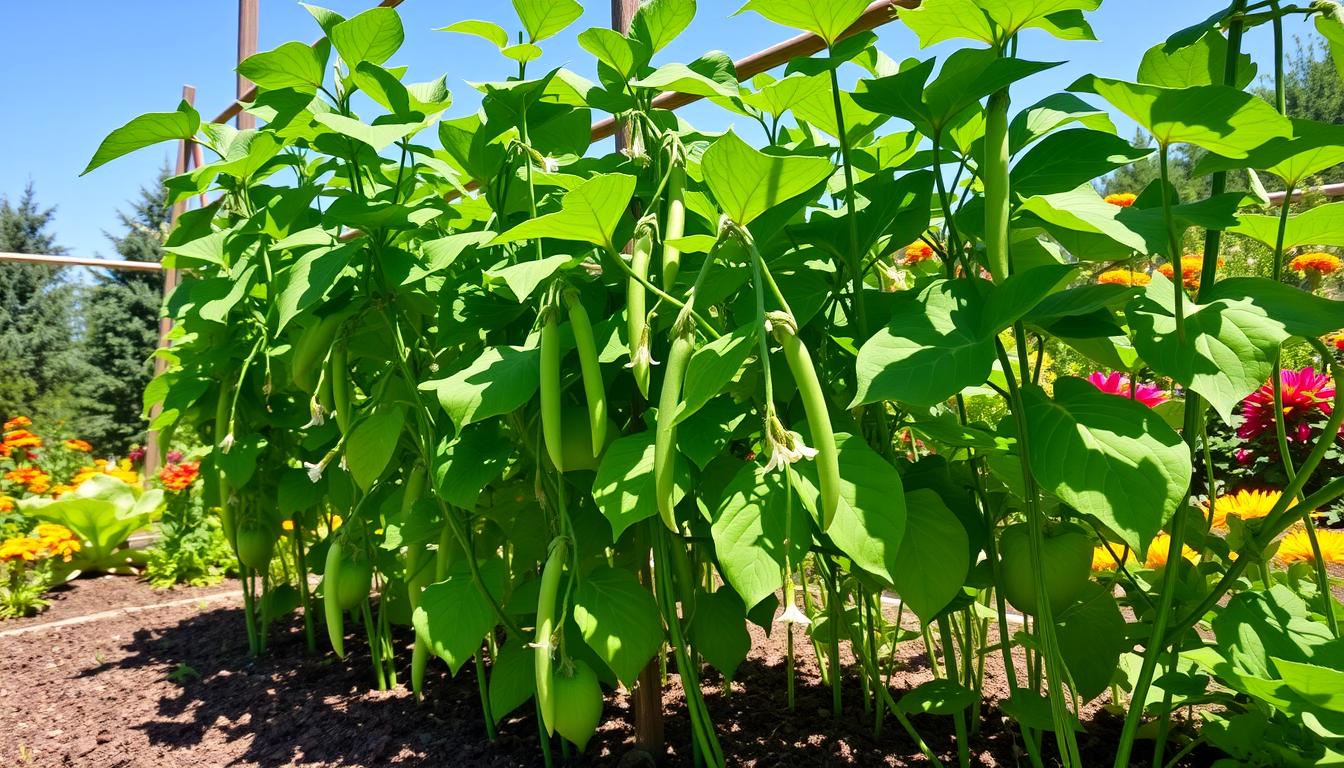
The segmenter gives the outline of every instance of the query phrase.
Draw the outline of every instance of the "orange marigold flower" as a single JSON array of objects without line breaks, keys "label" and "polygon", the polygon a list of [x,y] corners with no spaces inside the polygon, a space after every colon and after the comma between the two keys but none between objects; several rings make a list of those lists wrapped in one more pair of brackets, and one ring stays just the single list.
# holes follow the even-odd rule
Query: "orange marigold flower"
[{"label": "orange marigold flower", "polygon": [[[1266,517],[1281,498],[1281,492],[1274,490],[1254,490],[1240,489],[1236,493],[1217,496],[1212,505],[1213,512],[1212,529],[1224,529],[1227,525],[1227,519],[1229,515],[1246,520]],[[1203,507],[1206,515],[1209,511],[1210,503],[1204,502]]]},{"label": "orange marigold flower", "polygon": [[15,507],[13,499],[7,496],[0,496],[0,513],[5,513],[12,512]]},{"label": "orange marigold flower", "polygon": [[67,439],[64,444],[67,449],[76,452],[87,453],[92,451],[92,445],[86,441],[79,439]]},{"label": "orange marigold flower", "polygon": [[1129,269],[1112,269],[1100,273],[1097,278],[1097,282],[1103,284],[1113,284],[1125,286],[1147,286],[1151,281],[1151,276],[1145,272]]},{"label": "orange marigold flower", "polygon": [[1339,257],[1332,254],[1321,252],[1311,252],[1298,255],[1289,262],[1289,267],[1295,271],[1302,273],[1311,272],[1320,275],[1329,275],[1339,271],[1344,264]]},{"label": "orange marigold flower", "polygon": [[[1280,542],[1276,557],[1281,562],[1286,565],[1298,562],[1311,563],[1316,559],[1306,530],[1298,529],[1287,534]],[[1322,559],[1326,563],[1344,563],[1344,531],[1323,529],[1315,531],[1320,546]]]},{"label": "orange marigold flower", "polygon": [[[1149,568],[1157,568],[1165,566],[1168,561],[1168,555],[1171,543],[1169,534],[1163,532],[1154,537],[1146,552],[1145,565]],[[1187,545],[1182,545],[1182,557],[1196,563],[1199,558],[1198,553]]]},{"label": "orange marigold flower", "polygon": [[160,470],[159,478],[165,489],[172,491],[181,491],[191,486],[199,475],[199,468],[200,462],[195,461],[167,465]]},{"label": "orange marigold flower", "polygon": [[931,259],[934,255],[934,251],[930,245],[922,241],[918,241],[911,244],[904,249],[904,261],[905,265],[910,266]]},{"label": "orange marigold flower", "polygon": [[1344,332],[1336,332],[1327,335],[1322,339],[1326,344],[1333,347],[1337,351],[1344,351]]},{"label": "orange marigold flower", "polygon": [[50,553],[48,549],[39,539],[28,536],[20,536],[0,542],[0,561],[17,561],[32,562],[47,557]]},{"label": "orange marigold flower", "polygon": [[17,416],[5,422],[2,428],[5,431],[15,430],[24,427],[31,426],[32,422],[27,416]]},{"label": "orange marigold flower", "polygon": [[1109,194],[1104,197],[1104,201],[1110,204],[1122,207],[1130,207],[1137,200],[1137,194],[1125,192],[1123,193],[1115,193]]},{"label": "orange marigold flower", "polygon": [[[1182,283],[1188,288],[1194,289],[1199,287],[1203,264],[1201,257],[1188,255],[1181,258]],[[1170,262],[1160,266],[1158,270],[1163,276],[1174,280],[1174,267]],[[1217,263],[1218,267],[1224,266],[1224,260],[1220,258]]]},{"label": "orange marigold flower", "polygon": [[12,449],[17,448],[40,448],[44,444],[39,436],[25,429],[18,429],[5,432],[4,443]]}]

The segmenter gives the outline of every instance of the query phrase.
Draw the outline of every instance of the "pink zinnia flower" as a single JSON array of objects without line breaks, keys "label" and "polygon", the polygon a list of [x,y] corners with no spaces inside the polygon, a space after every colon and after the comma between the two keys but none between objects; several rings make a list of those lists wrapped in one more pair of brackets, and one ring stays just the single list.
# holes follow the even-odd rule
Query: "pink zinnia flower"
[{"label": "pink zinnia flower", "polygon": [[[1310,439],[1313,419],[1327,417],[1332,413],[1335,388],[1329,376],[1309,366],[1301,370],[1281,370],[1283,413],[1288,439],[1303,443]],[[1242,415],[1244,420],[1237,433],[1243,439],[1254,439],[1275,429],[1272,383],[1267,382],[1242,401]]]},{"label": "pink zinnia flower", "polygon": [[1167,395],[1157,386],[1150,384],[1140,384],[1132,391],[1133,386],[1128,376],[1118,372],[1107,374],[1099,372],[1093,372],[1087,380],[1101,391],[1110,394],[1127,398],[1131,398],[1150,408],[1154,407],[1168,400]]}]

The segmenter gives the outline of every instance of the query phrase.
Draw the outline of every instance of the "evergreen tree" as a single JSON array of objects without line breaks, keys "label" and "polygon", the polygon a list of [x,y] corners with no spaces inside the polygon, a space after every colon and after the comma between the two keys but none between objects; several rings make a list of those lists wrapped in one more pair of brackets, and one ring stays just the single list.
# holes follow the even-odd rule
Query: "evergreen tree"
[{"label": "evergreen tree", "polygon": [[[22,414],[61,424],[79,417],[81,394],[77,387],[89,370],[81,359],[75,317],[77,286],[68,278],[68,270],[47,265],[0,264],[0,414]],[[31,182],[15,205],[6,197],[0,197],[0,251],[33,254],[64,254],[50,229],[56,209],[39,207]]]},{"label": "evergreen tree", "polygon": [[[1307,42],[1297,40],[1297,50],[1285,63],[1284,89],[1287,112],[1290,116],[1332,124],[1344,124],[1344,83],[1330,56],[1329,47],[1320,37],[1314,37]],[[1313,181],[1320,184],[1344,182],[1344,166],[1336,166],[1320,173]],[[1273,85],[1271,80],[1264,95],[1273,102]]]},{"label": "evergreen tree", "polygon": [[[147,425],[142,417],[142,395],[152,375],[152,356],[158,341],[158,318],[162,297],[162,273],[125,270],[107,270],[98,274],[88,291],[84,303],[87,328],[85,357],[96,370],[84,389],[90,396],[90,412],[81,425],[84,434],[101,451],[123,453],[132,443],[143,443]],[[119,257],[126,260],[154,262],[161,261],[163,240],[168,228],[169,205],[164,184],[166,169],[154,184],[141,188],[129,211],[118,213],[125,232],[107,235]]]}]

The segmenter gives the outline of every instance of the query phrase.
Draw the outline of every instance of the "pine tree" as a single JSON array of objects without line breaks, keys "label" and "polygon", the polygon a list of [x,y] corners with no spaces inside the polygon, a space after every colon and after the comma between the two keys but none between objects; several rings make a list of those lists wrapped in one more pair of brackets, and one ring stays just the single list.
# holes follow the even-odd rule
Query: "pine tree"
[{"label": "pine tree", "polygon": [[[1331,124],[1344,124],[1344,84],[1331,58],[1328,46],[1321,38],[1314,37],[1305,43],[1299,38],[1296,53],[1285,61],[1284,91],[1287,111],[1290,116]],[[1344,166],[1335,166],[1319,174],[1313,181],[1324,184],[1344,181]],[[1267,99],[1273,100],[1272,81],[1268,87]]]},{"label": "pine tree", "polygon": [[[97,275],[95,284],[89,289],[84,303],[87,328],[85,357],[97,370],[84,389],[91,397],[90,412],[80,425],[89,440],[102,451],[122,453],[133,443],[143,443],[147,425],[141,416],[143,392],[152,375],[152,355],[158,341],[158,318],[162,297],[162,275],[154,271],[108,270]],[[167,176],[166,168],[155,183],[141,188],[129,211],[119,212],[122,234],[106,234],[118,256],[124,260],[158,262],[162,257],[162,244],[167,230],[169,206],[163,181]]]},{"label": "pine tree", "polygon": [[[78,288],[64,268],[6,263],[0,266],[0,414],[22,414],[46,420],[55,427],[78,418],[83,397],[77,386],[89,371],[81,358],[75,316]],[[7,197],[0,197],[0,251],[33,254],[61,254],[66,251],[57,244],[50,229],[56,209],[39,207],[31,182],[15,206]]]}]

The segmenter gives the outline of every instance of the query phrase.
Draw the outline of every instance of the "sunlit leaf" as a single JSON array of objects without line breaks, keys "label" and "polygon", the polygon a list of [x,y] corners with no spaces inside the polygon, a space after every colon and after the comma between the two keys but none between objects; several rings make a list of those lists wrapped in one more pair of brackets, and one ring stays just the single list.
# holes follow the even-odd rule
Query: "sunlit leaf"
[{"label": "sunlit leaf", "polygon": [[106,163],[142,148],[166,141],[191,139],[200,127],[200,115],[186,101],[182,101],[176,112],[144,114],[132,120],[125,125],[111,132],[101,143],[81,175],[85,174]]},{"label": "sunlit leaf", "polygon": [[705,151],[701,163],[705,181],[722,211],[738,224],[744,226],[779,203],[797,196],[821,183],[833,172],[834,167],[829,159],[796,155],[769,155],[753,148],[730,130],[718,139]]},{"label": "sunlit leaf", "polygon": [[615,251],[612,238],[617,225],[630,203],[636,184],[635,177],[623,174],[603,174],[592,177],[564,195],[560,210],[524,222],[499,235],[491,244],[500,244],[540,238],[583,241]]}]

